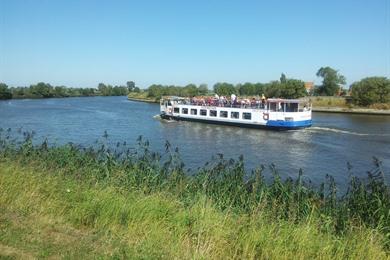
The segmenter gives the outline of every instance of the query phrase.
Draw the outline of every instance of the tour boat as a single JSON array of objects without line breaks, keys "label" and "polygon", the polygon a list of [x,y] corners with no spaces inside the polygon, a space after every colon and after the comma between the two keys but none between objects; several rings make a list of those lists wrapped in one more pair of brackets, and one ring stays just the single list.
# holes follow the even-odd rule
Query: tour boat
[{"label": "tour boat", "polygon": [[161,118],[166,119],[193,121],[208,123],[228,125],[255,128],[264,128],[282,130],[296,129],[308,127],[312,126],[312,116],[311,105],[307,100],[293,99],[253,99],[245,99],[238,101],[232,94],[232,99],[228,100],[222,97],[191,98],[193,99],[178,97],[163,97],[160,101]]}]

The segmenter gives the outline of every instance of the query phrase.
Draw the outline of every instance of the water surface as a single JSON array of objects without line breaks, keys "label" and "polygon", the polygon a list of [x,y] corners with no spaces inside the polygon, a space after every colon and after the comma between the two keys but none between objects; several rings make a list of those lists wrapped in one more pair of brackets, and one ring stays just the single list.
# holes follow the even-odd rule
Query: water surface
[{"label": "water surface", "polygon": [[149,140],[154,150],[163,151],[166,139],[174,146],[178,146],[186,167],[194,169],[203,165],[218,153],[223,153],[228,158],[238,158],[242,153],[248,170],[262,164],[268,165],[274,163],[283,176],[296,177],[301,167],[306,176],[316,183],[323,181],[326,174],[334,175],[339,182],[348,181],[347,162],[352,163],[354,175],[362,176],[372,168],[371,156],[376,156],[382,160],[386,174],[390,172],[390,116],[319,113],[313,113],[313,127],[307,129],[281,132],[188,122],[170,122],[158,120],[153,117],[159,113],[159,105],[129,101],[124,97],[84,97],[77,98],[0,101],[0,128],[35,130],[38,140],[48,136],[50,141],[60,144],[70,142],[86,145],[91,145],[107,131],[111,141],[135,144],[137,137],[141,135]]}]

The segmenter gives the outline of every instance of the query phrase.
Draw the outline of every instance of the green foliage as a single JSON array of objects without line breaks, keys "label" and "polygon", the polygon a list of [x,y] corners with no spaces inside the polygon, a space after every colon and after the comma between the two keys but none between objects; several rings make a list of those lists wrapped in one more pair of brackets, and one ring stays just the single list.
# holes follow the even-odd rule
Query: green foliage
[{"label": "green foliage", "polygon": [[265,89],[265,92],[267,97],[281,98],[287,98],[289,99],[300,98],[308,95],[304,86],[304,82],[300,80],[294,79],[287,79],[285,75],[283,74],[282,73],[281,80],[282,81],[273,81],[268,84]]},{"label": "green foliage", "polygon": [[194,84],[189,84],[184,87],[176,86],[170,85],[172,86],[167,86],[155,84],[153,84],[147,89],[148,95],[148,97],[152,97],[156,99],[160,99],[163,96],[173,96],[192,97],[200,95],[204,95],[208,93],[207,85],[203,84],[202,84],[198,87]]},{"label": "green foliage", "polygon": [[237,94],[234,85],[229,83],[223,82],[221,83],[219,82],[215,84],[213,88],[215,93],[221,96],[229,96],[232,94]]},{"label": "green foliage", "polygon": [[198,94],[202,96],[204,96],[208,94],[208,88],[207,84],[200,84],[198,88]]},{"label": "green foliage", "polygon": [[307,94],[303,81],[294,79],[287,79],[283,73],[281,76],[281,81],[272,81],[266,84],[258,83],[253,83],[247,82],[243,84],[237,84],[235,87],[233,84],[225,83],[216,83],[214,86],[214,92],[220,95],[228,96],[232,94],[238,94],[242,96],[260,96],[264,93],[267,97],[282,98],[298,98],[306,96]]},{"label": "green foliage", "polygon": [[307,94],[306,90],[304,86],[304,82],[300,80],[294,79],[285,79],[284,82],[286,83],[281,83],[282,85],[281,90],[281,94],[280,96],[284,98],[289,98],[291,99],[303,97],[307,95]]},{"label": "green foliage", "polygon": [[[11,130],[0,130],[0,158],[12,159],[23,163],[35,163],[53,172],[61,171],[63,175],[93,183],[107,184],[126,190],[138,190],[146,194],[165,192],[175,197],[184,205],[192,206],[201,195],[211,201],[216,209],[250,216],[261,211],[275,221],[288,221],[297,225],[304,225],[314,217],[318,223],[319,231],[336,236],[343,236],[353,229],[365,226],[384,235],[383,246],[390,247],[390,190],[386,183],[381,163],[378,159],[374,158],[374,168],[368,172],[368,177],[365,181],[354,177],[349,166],[350,183],[345,194],[337,194],[338,187],[330,175],[318,190],[311,185],[300,170],[296,180],[289,178],[283,180],[273,164],[269,166],[272,177],[265,176],[265,166],[261,166],[248,175],[245,171],[243,158],[225,159],[221,154],[191,175],[187,174],[177,148],[173,149],[167,141],[165,153],[161,154],[151,151],[149,147],[149,142],[140,137],[135,148],[118,143],[115,149],[109,148],[106,133],[100,144],[94,147],[85,148],[72,144],[59,147],[50,147],[46,141],[39,145],[33,145],[32,134],[24,133],[25,139],[22,143],[13,142]],[[82,222],[90,226],[97,221],[91,217]]]},{"label": "green foliage", "polygon": [[0,100],[3,99],[10,99],[12,98],[12,94],[10,90],[9,90],[7,85],[3,83],[0,83]]},{"label": "green foliage", "polygon": [[268,166],[272,176],[266,176],[266,166],[261,166],[248,175],[245,171],[243,158],[225,159],[221,154],[190,175],[186,172],[178,151],[167,142],[165,152],[161,154],[150,151],[149,142],[140,137],[136,147],[129,147],[124,143],[118,143],[115,149],[108,146],[107,133],[96,146],[87,148],[72,144],[58,147],[49,145],[46,139],[41,145],[33,141],[33,134],[24,133],[24,141],[14,137],[12,131],[0,129],[0,220],[2,231],[0,243],[41,256],[73,256],[77,258],[107,256],[122,258],[138,256],[156,258],[289,258],[363,258],[382,259],[388,254],[390,245],[390,191],[384,180],[384,174],[380,161],[374,158],[374,168],[368,172],[368,180],[360,180],[352,175],[352,167],[348,167],[350,181],[346,194],[337,194],[338,187],[330,175],[319,188],[314,188],[300,170],[296,179],[282,179],[274,165]]},{"label": "green foliage", "polygon": [[319,77],[323,78],[322,84],[319,88],[318,92],[322,95],[332,96],[338,94],[338,93],[340,89],[340,85],[346,83],[346,80],[344,76],[338,73],[338,71],[330,67],[321,67],[316,74],[318,78]]},{"label": "green foliage", "polygon": [[[106,85],[102,83],[98,84],[98,89],[94,88],[69,88],[65,86],[56,86],[54,87],[47,83],[40,82],[36,84],[29,87],[16,87],[9,90],[12,94],[12,98],[50,98],[54,97],[56,98],[69,97],[92,96],[102,95],[105,96],[120,96],[127,95],[129,92],[128,87],[122,86],[116,86]],[[0,94],[1,92],[1,86],[0,88]],[[136,91],[136,88],[132,89]]]},{"label": "green foliage", "polygon": [[135,82],[133,81],[128,81],[127,80],[126,85],[128,89],[128,92],[131,92],[135,90],[136,86],[135,87]]},{"label": "green foliage", "polygon": [[53,87],[49,84],[47,84],[43,82],[39,82],[38,84],[30,86],[30,93],[34,96],[38,98],[48,98],[53,97]]},{"label": "green foliage", "polygon": [[280,82],[283,84],[285,84],[287,81],[286,75],[283,73],[282,73],[280,78]]},{"label": "green foliage", "polygon": [[265,89],[265,85],[261,83],[251,83],[247,82],[241,85],[241,84],[236,85],[237,92],[241,95],[244,96],[250,96],[261,95],[264,93]]},{"label": "green foliage", "polygon": [[[235,212],[229,209],[223,211],[218,209],[213,202],[204,195],[199,194],[186,201],[176,196],[172,192],[154,191],[147,193],[132,186],[119,186],[112,182],[100,182],[92,179],[93,167],[79,168],[74,175],[68,175],[67,166],[50,168],[49,164],[39,160],[30,160],[21,157],[11,158],[0,157],[0,225],[1,229],[0,242],[0,258],[11,259],[58,258],[75,259],[252,259],[386,259],[389,252],[382,248],[382,236],[374,230],[364,227],[358,223],[344,234],[335,235],[330,230],[331,222],[324,216],[318,215],[314,207],[305,219],[299,221],[274,218],[267,208],[260,204],[248,213]],[[131,169],[117,173],[110,179],[118,179],[125,174],[132,174]],[[305,198],[307,193],[302,187],[293,196]],[[307,209],[304,204],[299,206],[303,211]],[[273,208],[284,207],[275,203]],[[176,181],[175,186],[182,185]]]},{"label": "green foliage", "polygon": [[275,98],[277,98],[281,96],[281,83],[278,81],[272,81],[266,85],[265,92],[266,97]]},{"label": "green foliage", "polygon": [[129,91],[128,87],[122,86],[116,86],[106,85],[102,83],[99,83],[98,88],[99,93],[103,96],[121,96],[126,95],[130,92]]},{"label": "green foliage", "polygon": [[371,105],[375,103],[386,103],[390,102],[390,80],[384,77],[368,77],[352,84],[350,88],[352,97],[355,104],[363,106],[367,106]]}]

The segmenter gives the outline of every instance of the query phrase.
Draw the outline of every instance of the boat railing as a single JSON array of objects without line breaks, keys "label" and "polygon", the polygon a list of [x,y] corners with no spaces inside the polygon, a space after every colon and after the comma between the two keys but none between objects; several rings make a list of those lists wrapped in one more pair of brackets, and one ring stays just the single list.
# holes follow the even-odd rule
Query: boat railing
[{"label": "boat railing", "polygon": [[311,110],[311,105],[306,105],[306,104],[302,107],[297,104],[295,108],[290,108],[283,105],[284,103],[278,100],[282,105],[277,106],[277,102],[272,101],[268,102],[267,100],[263,101],[264,100],[251,100],[249,99],[232,101],[228,99],[199,99],[193,98],[195,99],[187,99],[175,100],[173,103],[177,104],[207,107],[224,107],[229,108],[252,109],[257,109],[266,110],[272,112],[302,112]]},{"label": "boat railing", "polygon": [[220,107],[239,108],[243,108],[262,109],[266,109],[267,107],[266,103],[256,102],[249,102],[251,103],[243,102],[232,102],[228,100],[226,101],[213,100],[209,101],[205,101],[201,100],[197,101],[196,100],[192,100],[190,101],[178,101],[177,104],[187,105],[211,107]]}]

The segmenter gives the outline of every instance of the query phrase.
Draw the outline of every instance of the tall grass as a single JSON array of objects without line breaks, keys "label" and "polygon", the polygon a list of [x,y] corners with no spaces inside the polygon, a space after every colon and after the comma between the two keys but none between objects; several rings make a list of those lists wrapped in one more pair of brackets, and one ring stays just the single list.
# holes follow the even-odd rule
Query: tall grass
[{"label": "tall grass", "polygon": [[313,107],[349,107],[352,105],[347,103],[345,97],[325,96],[320,96],[316,97],[311,97],[310,99],[312,103]]},{"label": "tall grass", "polygon": [[[164,197],[177,201],[178,205],[164,204],[164,200],[158,199],[162,210],[169,211],[154,214],[182,223],[186,231],[196,229],[198,235],[206,233],[211,237],[215,231],[224,242],[219,241],[221,248],[227,248],[230,240],[239,243],[233,247],[237,251],[228,253],[234,255],[255,257],[262,250],[255,245],[264,245],[268,241],[261,241],[262,232],[277,232],[272,222],[287,226],[282,231],[287,232],[283,237],[284,241],[273,241],[273,243],[288,243],[287,237],[300,236],[299,232],[307,233],[305,237],[314,236],[330,236],[326,239],[345,238],[360,230],[370,230],[382,238],[378,239],[384,250],[388,251],[390,247],[390,192],[385,180],[385,174],[379,159],[373,158],[373,169],[367,172],[367,178],[363,180],[354,177],[349,167],[350,180],[345,194],[339,194],[337,185],[333,177],[327,176],[326,181],[317,188],[312,187],[300,170],[296,180],[290,178],[283,180],[273,164],[269,166],[273,178],[265,178],[266,166],[260,166],[249,174],[245,172],[243,158],[233,159],[225,159],[223,155],[218,155],[195,173],[187,173],[178,150],[166,142],[165,152],[161,154],[152,151],[147,140],[138,138],[136,147],[130,147],[125,143],[117,143],[114,148],[108,145],[107,135],[93,147],[83,147],[73,144],[58,146],[50,146],[47,140],[41,143],[34,143],[32,133],[23,133],[23,139],[12,139],[12,130],[0,130],[0,160],[17,162],[19,164],[55,174],[60,173],[62,177],[110,190],[113,188],[120,193],[133,192],[141,193],[152,200],[156,194],[165,194]],[[87,195],[94,201],[87,201],[79,207],[72,207],[71,219],[75,223],[86,225],[108,225],[111,220],[121,225],[128,225],[134,217],[127,208],[132,206],[127,204],[125,199],[106,198],[108,203],[115,201],[115,205],[105,205],[105,199],[98,196],[111,196],[99,193]],[[191,216],[179,217],[171,212],[176,207],[203,211],[206,204],[210,215],[220,219],[223,227],[235,225],[234,220],[246,222],[238,225],[246,232],[237,231],[240,239],[233,238],[233,234],[218,234],[224,232],[223,228],[217,227],[207,230],[192,224],[200,222]],[[159,212],[159,205],[153,204],[150,209]],[[288,225],[292,225],[296,228],[290,231],[295,233],[288,234]],[[229,217],[224,221],[222,216],[239,216],[238,220]],[[267,252],[261,252],[262,257],[267,256]],[[197,250],[201,250],[202,245],[198,244]],[[186,241],[190,244],[200,242]],[[144,207],[148,207],[147,200]]]}]

